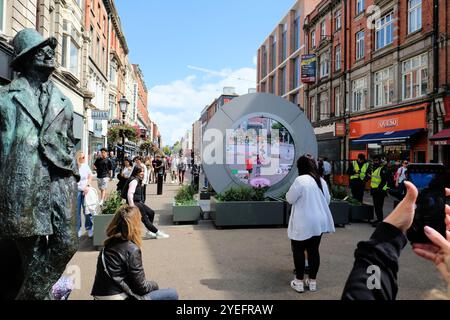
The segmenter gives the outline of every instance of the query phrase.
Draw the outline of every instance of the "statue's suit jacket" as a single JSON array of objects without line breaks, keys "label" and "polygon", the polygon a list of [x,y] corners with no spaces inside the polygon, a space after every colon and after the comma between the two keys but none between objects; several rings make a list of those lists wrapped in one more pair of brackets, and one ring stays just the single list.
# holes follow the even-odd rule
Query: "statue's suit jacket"
[{"label": "statue's suit jacket", "polygon": [[0,238],[20,238],[41,235],[52,235],[62,225],[68,223],[73,220],[76,202],[76,182],[79,178],[78,172],[74,155],[73,118],[73,108],[71,103],[50,80],[49,91],[49,104],[44,115],[40,109],[38,98],[33,91],[25,77],[19,77],[7,86],[0,88]]}]

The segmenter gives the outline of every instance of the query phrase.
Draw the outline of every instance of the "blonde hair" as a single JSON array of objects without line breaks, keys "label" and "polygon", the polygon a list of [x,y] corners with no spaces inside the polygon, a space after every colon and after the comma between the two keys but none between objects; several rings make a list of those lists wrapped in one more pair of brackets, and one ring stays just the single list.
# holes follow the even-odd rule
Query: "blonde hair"
[{"label": "blonde hair", "polygon": [[[426,298],[426,300],[450,300],[450,276],[449,277],[445,279],[447,283],[447,289],[444,291],[436,289],[431,290],[428,294]],[[447,272],[450,274],[450,255],[448,255],[444,258],[444,262],[447,268]]]},{"label": "blonde hair", "polygon": [[80,159],[81,155],[84,155],[84,152],[82,151],[77,151],[75,155],[75,157],[77,165],[81,164],[79,162],[79,157]]},{"label": "blonde hair", "polygon": [[116,212],[111,222],[107,228],[106,232],[107,238],[104,242],[105,246],[117,239],[133,241],[138,247],[142,246],[141,234],[142,232],[141,225],[141,213],[137,207],[133,207],[126,205],[122,205]]}]

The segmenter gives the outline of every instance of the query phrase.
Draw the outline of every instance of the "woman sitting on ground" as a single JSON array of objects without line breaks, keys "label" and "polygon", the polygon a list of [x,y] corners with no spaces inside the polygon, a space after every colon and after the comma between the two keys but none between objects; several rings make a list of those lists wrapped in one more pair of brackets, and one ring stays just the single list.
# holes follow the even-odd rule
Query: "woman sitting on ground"
[{"label": "woman sitting on ground", "polygon": [[141,214],[137,208],[124,205],[118,209],[107,229],[107,239],[104,243],[104,248],[99,255],[98,259],[95,279],[91,294],[97,300],[123,300],[127,299],[150,300],[178,300],[178,295],[175,289],[159,289],[158,283],[146,280],[142,262],[141,249]]},{"label": "woman sitting on ground", "polygon": [[144,238],[149,239],[156,239],[169,238],[169,235],[159,230],[153,224],[155,213],[153,210],[144,203],[144,186],[143,188],[144,170],[139,166],[137,164],[134,168],[130,178],[124,187],[123,193],[126,194],[127,203],[132,207],[136,206],[139,210],[142,216],[142,221],[148,230],[144,236]]}]

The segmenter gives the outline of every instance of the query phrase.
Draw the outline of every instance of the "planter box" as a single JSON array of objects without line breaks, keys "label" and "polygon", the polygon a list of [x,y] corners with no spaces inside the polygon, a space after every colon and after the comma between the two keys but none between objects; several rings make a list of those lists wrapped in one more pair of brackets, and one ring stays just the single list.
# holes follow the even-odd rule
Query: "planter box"
[{"label": "planter box", "polygon": [[93,236],[93,245],[97,247],[102,246],[104,241],[106,238],[106,230],[111,221],[114,216],[113,214],[101,214],[97,215],[94,215],[93,218],[94,229]]},{"label": "planter box", "polygon": [[368,205],[364,204],[360,205],[349,204],[350,210],[350,220],[353,221],[365,221],[369,222],[373,219],[374,215],[374,209],[372,205]]},{"label": "planter box", "polygon": [[329,207],[333,217],[334,223],[336,225],[344,225],[349,223],[350,209],[348,202],[344,201],[335,200],[331,200]]},{"label": "planter box", "polygon": [[285,211],[283,202],[279,201],[260,201],[226,202],[220,202],[212,196],[211,201],[211,217],[216,227],[233,226],[265,226],[269,225],[274,226],[283,226],[285,218]]},{"label": "planter box", "polygon": [[177,224],[181,222],[196,222],[200,219],[201,215],[201,211],[200,206],[196,205],[190,206],[176,206],[174,203],[172,207],[173,209],[173,224]]},{"label": "planter box", "polygon": [[210,200],[211,196],[211,194],[209,192],[205,191],[201,191],[200,194],[200,200]]}]

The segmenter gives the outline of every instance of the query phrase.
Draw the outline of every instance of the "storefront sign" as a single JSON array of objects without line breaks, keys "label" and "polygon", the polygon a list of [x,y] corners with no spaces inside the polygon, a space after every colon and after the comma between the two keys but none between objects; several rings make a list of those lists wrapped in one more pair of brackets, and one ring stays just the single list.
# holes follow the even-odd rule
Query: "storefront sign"
[{"label": "storefront sign", "polygon": [[344,137],[346,132],[346,128],[345,123],[335,123],[335,136],[338,137]]},{"label": "storefront sign", "polygon": [[91,113],[91,118],[94,120],[108,120],[110,112],[109,111],[99,110],[92,110]]},{"label": "storefront sign", "polygon": [[350,139],[355,139],[367,134],[382,133],[389,131],[395,132],[396,131],[420,129],[426,129],[427,127],[426,121],[427,103],[419,105],[406,107],[357,117],[352,118],[350,121]]},{"label": "storefront sign", "polygon": [[314,54],[309,54],[307,55],[302,55],[301,62],[301,81],[304,83],[314,83],[316,80],[316,55]]},{"label": "storefront sign", "polygon": [[431,141],[432,145],[437,145],[435,146],[444,145],[450,145],[450,140],[440,140],[436,141]]}]

